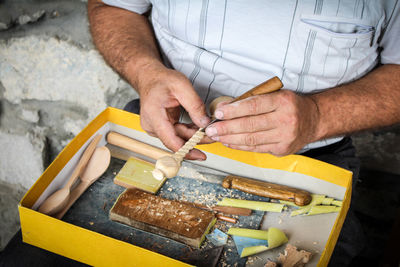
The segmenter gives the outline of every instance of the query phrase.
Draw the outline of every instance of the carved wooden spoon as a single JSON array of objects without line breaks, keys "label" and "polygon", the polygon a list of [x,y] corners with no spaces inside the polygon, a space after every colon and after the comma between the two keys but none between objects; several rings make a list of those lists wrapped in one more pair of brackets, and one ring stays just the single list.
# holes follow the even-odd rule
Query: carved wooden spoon
[{"label": "carved wooden spoon", "polygon": [[52,215],[58,212],[65,207],[69,199],[70,194],[70,190],[73,184],[76,182],[77,178],[81,175],[84,170],[96,147],[102,136],[103,135],[97,135],[90,143],[84,152],[79,161],[68,181],[63,187],[55,192],[51,195],[43,202],[39,208],[39,212],[49,215]]},{"label": "carved wooden spoon", "polygon": [[71,191],[69,199],[65,207],[58,213],[54,217],[61,219],[63,216],[88,187],[96,181],[107,169],[110,163],[111,155],[109,149],[104,146],[102,147],[97,147],[92,156],[86,168],[80,178],[81,181],[76,188]]}]

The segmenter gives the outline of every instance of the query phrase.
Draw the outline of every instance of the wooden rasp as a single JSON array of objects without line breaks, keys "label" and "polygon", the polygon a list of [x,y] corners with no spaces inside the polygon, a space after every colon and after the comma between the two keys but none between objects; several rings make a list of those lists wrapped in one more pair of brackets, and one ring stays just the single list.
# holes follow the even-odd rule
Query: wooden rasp
[{"label": "wooden rasp", "polygon": [[293,202],[297,205],[302,206],[306,205],[310,203],[312,198],[310,193],[304,190],[298,189],[292,187],[271,183],[263,181],[246,178],[230,175],[223,180],[222,185],[225,188],[238,189],[238,190],[256,195],[276,199],[289,201]]}]

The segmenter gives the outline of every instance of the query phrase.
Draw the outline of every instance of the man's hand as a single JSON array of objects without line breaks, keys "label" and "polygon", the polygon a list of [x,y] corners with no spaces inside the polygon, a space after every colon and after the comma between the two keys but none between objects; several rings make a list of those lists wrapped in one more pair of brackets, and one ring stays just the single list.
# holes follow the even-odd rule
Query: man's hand
[{"label": "man's hand", "polygon": [[[141,107],[141,124],[143,129],[151,135],[158,137],[164,144],[167,147],[176,152],[195,132],[198,128],[178,123],[180,112],[180,106],[184,107],[195,124],[204,127],[210,120],[206,114],[204,104],[193,88],[189,80],[182,74],[174,70],[168,69],[160,64],[152,64],[140,69],[143,74],[138,77],[138,90],[140,95]],[[192,150],[187,157],[191,159],[205,159],[205,155],[201,152],[197,150]]]},{"label": "man's hand", "polygon": [[[198,126],[205,126],[209,120],[205,112],[205,108],[201,100],[186,77],[180,73],[166,68],[162,63],[153,32],[147,17],[130,11],[106,5],[99,0],[88,0],[88,12],[92,36],[96,46],[108,63],[127,80],[139,92],[141,103],[141,125],[149,134],[159,137],[164,144],[173,151],[177,151],[196,131],[197,127],[177,123],[180,115],[180,106],[185,108],[194,122]],[[197,150],[192,150],[186,158],[193,159],[205,159],[205,154]]]},{"label": "man's hand", "polygon": [[212,139],[235,149],[258,152],[267,152],[278,156],[282,156],[297,152],[305,145],[315,140],[315,134],[319,119],[319,112],[317,106],[311,97],[298,95],[292,91],[284,90],[264,95],[256,96],[230,104],[223,104],[216,109],[215,115],[218,119],[222,119],[225,121],[216,123],[206,129],[206,134]]}]

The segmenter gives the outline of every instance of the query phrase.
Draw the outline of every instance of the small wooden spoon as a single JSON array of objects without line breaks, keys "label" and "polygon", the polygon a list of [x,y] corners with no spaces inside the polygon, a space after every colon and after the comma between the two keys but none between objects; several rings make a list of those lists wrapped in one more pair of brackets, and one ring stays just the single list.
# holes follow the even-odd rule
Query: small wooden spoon
[{"label": "small wooden spoon", "polygon": [[64,208],[68,201],[70,193],[70,189],[77,179],[82,173],[93,153],[102,136],[103,135],[97,135],[90,143],[84,152],[79,161],[68,181],[63,187],[55,192],[46,199],[40,206],[38,211],[48,215],[52,215],[58,212],[63,208]]},{"label": "small wooden spoon", "polygon": [[90,185],[94,183],[107,169],[110,163],[111,155],[109,149],[104,146],[102,147],[97,147],[92,156],[89,162],[80,179],[81,181],[76,188],[71,191],[69,199],[65,207],[58,213],[54,217],[61,219],[68,210]]}]

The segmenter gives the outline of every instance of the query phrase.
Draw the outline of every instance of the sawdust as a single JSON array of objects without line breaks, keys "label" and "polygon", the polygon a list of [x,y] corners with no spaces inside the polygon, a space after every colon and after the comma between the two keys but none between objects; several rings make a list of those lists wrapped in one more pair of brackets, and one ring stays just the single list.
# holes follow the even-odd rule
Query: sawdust
[{"label": "sawdust", "polygon": [[184,166],[182,166],[179,171],[178,174],[180,176],[187,178],[200,180],[207,181],[207,178],[196,170],[195,169]]}]

